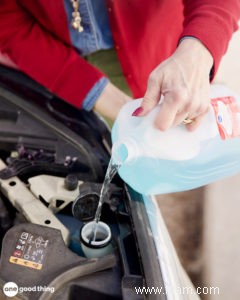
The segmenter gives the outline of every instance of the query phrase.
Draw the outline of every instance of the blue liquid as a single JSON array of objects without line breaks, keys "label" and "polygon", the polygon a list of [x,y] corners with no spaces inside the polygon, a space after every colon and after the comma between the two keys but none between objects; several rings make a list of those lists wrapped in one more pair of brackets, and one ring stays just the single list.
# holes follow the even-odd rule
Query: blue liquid
[{"label": "blue liquid", "polygon": [[[141,156],[130,162],[123,163],[118,172],[121,178],[133,188],[140,193],[147,195],[161,194],[181,191],[193,189],[210,183],[222,178],[230,176],[240,172],[240,138],[234,138],[222,141],[218,136],[202,144],[202,149],[198,155],[193,159],[180,161],[172,160],[165,160],[157,158]],[[114,132],[113,133],[113,143],[115,139]]]},{"label": "blue liquid", "polygon": [[99,201],[97,209],[95,215],[93,226],[93,233],[91,238],[89,239],[95,242],[97,238],[97,234],[98,224],[100,220],[102,210],[102,206],[104,202],[108,192],[109,186],[114,176],[117,172],[119,167],[118,165],[112,163],[112,159],[111,159],[108,166],[105,176],[104,180],[100,193]]}]

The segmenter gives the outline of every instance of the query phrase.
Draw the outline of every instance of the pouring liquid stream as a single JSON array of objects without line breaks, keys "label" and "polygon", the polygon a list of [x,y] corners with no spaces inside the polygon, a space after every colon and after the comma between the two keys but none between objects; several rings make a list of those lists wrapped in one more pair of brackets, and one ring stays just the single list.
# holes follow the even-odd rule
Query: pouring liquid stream
[{"label": "pouring liquid stream", "polygon": [[106,173],[102,187],[100,193],[99,201],[97,209],[95,214],[93,230],[92,237],[91,241],[96,241],[97,237],[97,231],[98,223],[100,219],[101,216],[102,206],[108,193],[109,186],[114,176],[117,172],[121,165],[115,164],[114,165],[111,158],[106,172]]}]

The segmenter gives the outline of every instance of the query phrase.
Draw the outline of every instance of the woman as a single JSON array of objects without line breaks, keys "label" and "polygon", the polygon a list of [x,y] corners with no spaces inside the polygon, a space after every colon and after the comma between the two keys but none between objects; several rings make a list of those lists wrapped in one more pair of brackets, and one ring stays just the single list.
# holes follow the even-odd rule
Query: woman
[{"label": "woman", "polygon": [[[109,118],[114,119],[122,105],[131,98],[126,93],[129,86],[133,97],[145,97],[142,106],[133,115],[143,116],[158,103],[162,93],[165,97],[160,112],[156,119],[156,125],[161,131],[184,121],[190,129],[194,129],[208,109],[209,101],[209,79],[213,78],[216,72],[221,58],[225,52],[233,31],[237,29],[237,21],[240,15],[240,1],[230,0],[183,0],[158,0],[143,1],[135,0],[97,0],[2,0],[0,6],[0,50],[4,61],[25,73],[71,104],[87,110],[93,109]],[[92,64],[101,65],[102,71],[113,65],[108,73],[122,73],[127,82],[122,78],[119,88],[108,79],[101,70]],[[120,90],[125,85],[125,92]],[[90,64],[92,55],[94,63]],[[117,65],[119,60],[121,68]]]}]

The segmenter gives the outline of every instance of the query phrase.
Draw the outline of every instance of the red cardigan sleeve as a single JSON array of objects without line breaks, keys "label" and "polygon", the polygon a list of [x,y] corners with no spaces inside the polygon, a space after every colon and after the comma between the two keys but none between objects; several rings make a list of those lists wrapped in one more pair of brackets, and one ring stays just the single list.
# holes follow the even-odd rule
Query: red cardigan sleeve
[{"label": "red cardigan sleeve", "polygon": [[19,6],[15,0],[1,0],[0,9],[0,52],[8,56],[19,69],[60,97],[66,101],[79,108],[88,92],[99,79],[104,76],[99,70],[89,64],[82,58],[78,54],[72,47],[64,43],[55,37],[45,29],[26,11]]},{"label": "red cardigan sleeve", "polygon": [[221,59],[227,49],[228,43],[233,33],[238,27],[237,21],[240,19],[240,0],[184,0],[184,16],[185,16],[183,33],[180,38],[187,36],[192,36],[199,39],[211,53],[214,59],[213,78],[217,70]]}]

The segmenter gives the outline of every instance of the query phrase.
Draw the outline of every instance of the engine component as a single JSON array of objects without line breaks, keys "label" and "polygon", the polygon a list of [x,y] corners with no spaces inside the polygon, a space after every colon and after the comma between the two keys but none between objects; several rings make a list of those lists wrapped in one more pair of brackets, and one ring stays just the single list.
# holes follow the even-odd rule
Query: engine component
[{"label": "engine component", "polygon": [[9,213],[7,209],[4,204],[3,200],[0,197],[0,248],[1,250],[1,245],[3,237],[6,232],[12,225],[12,221],[11,221]]},{"label": "engine component", "polygon": [[[82,221],[88,221],[93,219],[98,205],[100,193],[103,184],[94,183],[90,182],[84,182],[79,188],[79,194],[73,203],[72,208],[72,212],[74,217]],[[105,203],[107,203],[112,211],[116,211],[117,207],[119,204],[119,198],[113,196],[122,191],[122,189],[111,183],[109,186],[108,195],[105,200]]]},{"label": "engine component", "polygon": [[80,234],[81,246],[84,253],[86,257],[90,258],[101,257],[113,252],[113,247],[111,243],[112,236],[110,227],[105,223],[101,221],[97,223],[93,221],[85,224],[81,229]]},{"label": "engine component", "polygon": [[78,186],[78,179],[76,175],[74,174],[68,174],[65,179],[64,184],[65,182],[65,188],[70,191],[75,190]]},{"label": "engine component", "polygon": [[[53,293],[48,293],[51,288],[55,295],[61,287],[68,282],[83,276],[92,274],[98,271],[105,270],[114,267],[116,263],[115,256],[111,255],[97,259],[93,259],[89,260],[79,256],[70,251],[64,244],[60,231],[56,229],[29,223],[24,223],[13,227],[7,232],[4,238],[1,258],[0,263],[0,286],[6,282],[13,281],[18,285],[20,293],[21,299],[38,299],[45,294],[41,299],[48,299],[52,297]],[[46,293],[46,287],[50,289]]]},{"label": "engine component", "polygon": [[8,165],[4,169],[0,171],[0,179],[7,179],[13,176],[22,176],[30,174],[34,174],[44,173],[42,174],[48,173],[65,176],[70,172],[76,172],[77,170],[81,170],[81,177],[85,179],[85,178],[89,178],[89,168],[81,162],[75,157],[71,158],[72,157],[66,157],[64,163],[56,163],[54,160],[54,154],[48,155],[44,155],[39,151],[34,151],[36,152],[35,156],[32,154],[24,154],[22,158],[16,158],[10,157],[8,160]]},{"label": "engine component", "polygon": [[[78,188],[82,183],[82,181],[78,181],[76,176],[75,178],[76,182],[70,186],[70,182],[66,187],[66,177],[65,179],[61,177],[46,175],[38,175],[40,176],[35,176],[28,179],[30,185],[30,189],[34,195],[38,198],[43,198],[45,202],[49,203],[48,208],[52,210],[55,214],[61,210],[74,200],[78,196],[79,192]],[[68,183],[70,180],[68,175],[68,177]],[[76,185],[75,189],[71,189]],[[74,177],[70,174],[72,179]]]},{"label": "engine component", "polygon": [[[67,228],[55,217],[51,210],[50,210],[38,199],[33,195],[22,181],[17,177],[15,176],[9,179],[0,179],[0,188],[2,192],[10,201],[15,208],[23,214],[28,221],[36,224],[43,225],[59,229],[61,232],[65,243],[68,244],[69,240],[69,232]],[[0,158],[0,170],[6,167],[6,166]]]},{"label": "engine component", "polygon": [[100,184],[92,183],[84,183],[79,190],[78,194],[73,203],[72,208],[72,212],[74,217],[79,220],[84,221],[88,221],[93,219],[98,205],[101,186]]}]

